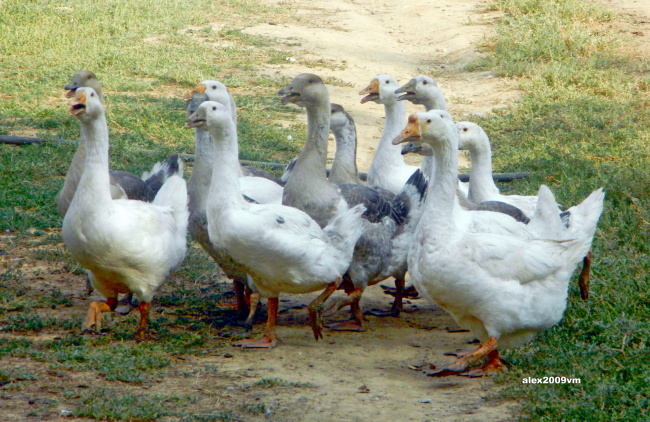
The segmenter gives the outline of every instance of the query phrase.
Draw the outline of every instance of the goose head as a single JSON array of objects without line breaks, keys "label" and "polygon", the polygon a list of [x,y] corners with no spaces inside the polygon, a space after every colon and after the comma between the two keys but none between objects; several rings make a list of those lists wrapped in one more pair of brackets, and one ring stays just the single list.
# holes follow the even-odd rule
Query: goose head
[{"label": "goose head", "polygon": [[307,73],[302,73],[295,77],[290,84],[278,92],[278,95],[284,96],[279,101],[286,103],[293,103],[301,107],[308,107],[323,103],[324,98],[329,99],[329,95],[322,79],[318,75]]},{"label": "goose head", "polygon": [[84,120],[96,117],[103,113],[103,107],[99,96],[94,89],[86,87],[81,87],[76,89],[72,97],[67,103],[70,107],[70,115],[77,117],[81,120]]},{"label": "goose head", "polygon": [[365,95],[361,100],[361,104],[371,101],[381,104],[385,104],[396,101],[397,97],[395,91],[399,88],[399,84],[396,79],[389,75],[377,75],[366,88],[362,89],[359,93],[359,95]]},{"label": "goose head", "polygon": [[485,149],[486,146],[489,147],[489,139],[481,126],[471,122],[464,121],[462,122],[458,122],[456,125],[458,131],[459,147],[460,150],[469,150],[467,149],[478,150]]},{"label": "goose head", "polygon": [[226,86],[222,83],[218,81],[212,80],[205,80],[195,87],[191,94],[205,94],[210,101],[215,101],[220,103],[228,107],[230,103],[230,94]]},{"label": "goose head", "polygon": [[443,143],[453,137],[457,138],[457,130],[450,114],[442,110],[433,110],[426,112],[411,114],[408,119],[407,125],[393,141],[394,145],[410,142],[416,144],[427,144],[432,147]]},{"label": "goose head", "polygon": [[204,102],[209,100],[208,95],[204,93],[200,93],[196,92],[197,93],[192,93],[191,97],[187,103],[187,111],[188,117],[197,111],[199,106]]},{"label": "goose head", "polygon": [[332,102],[331,107],[331,111],[330,130],[333,132],[339,131],[346,127],[354,124],[352,116],[346,112],[344,108],[340,105]]},{"label": "goose head", "polygon": [[104,103],[101,84],[93,72],[86,70],[78,70],[73,76],[69,84],[68,84],[63,88],[69,92],[65,93],[67,98],[72,98],[78,88],[84,87],[88,87],[93,88],[96,94],[99,98],[102,103]]},{"label": "goose head", "polygon": [[188,129],[197,127],[206,130],[213,128],[225,128],[233,124],[229,108],[218,102],[214,101],[204,101],[199,105],[197,110],[190,116],[186,120]]},{"label": "goose head", "polygon": [[[397,97],[398,102],[406,100],[419,105],[425,105],[433,99],[444,99],[442,92],[437,83],[430,77],[422,75],[419,75],[414,77],[406,84],[398,88],[395,92],[395,94],[402,94]],[[441,105],[436,108],[442,108]]]}]

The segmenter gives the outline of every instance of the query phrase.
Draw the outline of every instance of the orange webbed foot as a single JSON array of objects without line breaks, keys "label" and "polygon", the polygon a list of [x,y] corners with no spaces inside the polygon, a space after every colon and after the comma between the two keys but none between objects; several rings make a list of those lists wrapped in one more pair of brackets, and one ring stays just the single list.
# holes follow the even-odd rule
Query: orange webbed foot
[{"label": "orange webbed foot", "polygon": [[95,327],[94,333],[101,333],[102,325],[102,312],[110,312],[114,311],[117,305],[117,298],[108,298],[106,302],[102,302],[94,301],[90,303],[87,315],[82,325],[82,333],[89,332],[93,332],[93,327]]}]

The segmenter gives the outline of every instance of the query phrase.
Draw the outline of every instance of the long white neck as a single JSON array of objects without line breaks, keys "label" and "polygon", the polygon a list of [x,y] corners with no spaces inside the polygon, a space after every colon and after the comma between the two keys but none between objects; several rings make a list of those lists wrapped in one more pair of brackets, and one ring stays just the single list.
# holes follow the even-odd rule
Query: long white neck
[{"label": "long white neck", "polygon": [[347,124],[342,127],[335,130],[334,133],[336,140],[336,151],[329,178],[330,182],[338,184],[343,183],[360,183],[356,162],[356,150],[357,136],[355,127],[351,124]]},{"label": "long white neck", "polygon": [[207,201],[208,213],[212,215],[218,215],[223,211],[229,208],[240,208],[244,206],[245,202],[242,195],[239,183],[239,170],[237,135],[234,126],[230,120],[228,125],[215,127],[211,127],[210,134],[213,139],[213,146],[215,155],[212,170],[212,176]]},{"label": "long white neck", "polygon": [[500,193],[493,180],[491,160],[491,149],[488,136],[483,134],[483,136],[477,137],[471,144],[469,148],[471,162],[470,179],[468,198],[471,202],[478,203],[489,200]]},{"label": "long white neck", "polygon": [[438,142],[434,148],[435,165],[434,174],[430,175],[428,193],[425,203],[421,221],[418,226],[418,230],[422,230],[426,232],[429,230],[440,230],[444,227],[455,227],[453,216],[456,199],[456,190],[458,182],[458,164],[457,143],[453,138],[449,138],[446,142]]},{"label": "long white neck", "polygon": [[390,167],[402,167],[405,165],[404,160],[401,154],[401,147],[392,144],[392,140],[397,136],[404,127],[406,123],[406,106],[403,101],[395,101],[384,104],[385,112],[385,123],[380,140],[368,173],[369,181],[372,185],[371,179],[376,175],[385,173]]},{"label": "long white neck", "polygon": [[193,169],[188,186],[189,208],[191,214],[200,213],[204,213],[206,209],[207,200],[212,178],[213,164],[215,162],[216,150],[209,132],[195,127],[195,159]]},{"label": "long white neck", "polygon": [[82,119],[81,126],[81,138],[85,140],[85,163],[83,172],[72,203],[87,204],[96,208],[103,203],[111,202],[109,167],[108,157],[109,143],[108,129],[104,113],[102,112],[97,118],[91,119]]}]

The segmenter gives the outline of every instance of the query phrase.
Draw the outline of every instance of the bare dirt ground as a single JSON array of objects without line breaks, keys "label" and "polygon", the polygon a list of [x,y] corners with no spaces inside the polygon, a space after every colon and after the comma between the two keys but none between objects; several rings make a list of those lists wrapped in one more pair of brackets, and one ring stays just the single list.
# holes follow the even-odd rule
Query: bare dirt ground
[{"label": "bare dirt ground", "polygon": [[[492,380],[457,377],[432,379],[411,368],[428,363],[442,364],[452,361],[444,352],[466,347],[472,336],[467,333],[449,333],[447,327],[455,327],[453,320],[440,309],[422,299],[408,301],[401,318],[380,318],[369,316],[363,333],[326,331],[324,341],[315,342],[308,326],[305,306],[315,295],[282,297],[277,331],[283,342],[274,350],[245,350],[214,344],[206,355],[180,357],[163,380],[142,387],[124,386],[135,393],[189,393],[209,398],[213,412],[241,397],[266,403],[268,412],[245,420],[306,421],[505,421],[517,418],[517,402],[494,399],[497,389]],[[399,4],[382,0],[320,1],[282,0],[295,9],[295,21],[286,23],[271,22],[246,30],[252,34],[267,36],[286,44],[289,58],[285,64],[259,69],[263,75],[292,77],[304,71],[343,81],[330,87],[331,100],[343,105],[355,118],[359,136],[359,169],[367,170],[383,126],[383,108],[375,104],[360,104],[358,92],[377,74],[386,72],[405,84],[415,74],[433,74],[445,92],[451,114],[457,119],[472,113],[488,113],[495,108],[507,106],[520,95],[515,81],[497,78],[488,73],[463,73],[463,66],[478,55],[477,46],[492,30],[491,24],[498,15],[478,0],[441,1],[417,0]],[[30,408],[25,399],[36,400],[58,394],[55,384],[82,382],[92,387],[104,382],[92,374],[55,374],[35,364],[32,370],[43,380],[51,381],[51,387],[43,387],[26,395],[14,394],[21,402],[0,402],[0,420],[24,420]],[[75,295],[74,306],[66,311],[82,318],[90,300],[101,300],[97,293],[86,299],[81,292],[82,275],[71,280],[69,274],[48,275],[47,269],[32,267],[32,289],[47,291],[67,285],[63,293]],[[650,4],[642,0],[602,0],[605,5],[625,15],[626,30],[649,34]],[[364,309],[389,309],[392,300],[376,286],[368,289],[362,301]],[[313,385],[309,388],[241,389],[257,381],[270,378]],[[10,254],[2,260],[28,259],[29,251],[12,250],[10,236],[4,236],[2,249]],[[64,408],[65,400],[61,398],[54,414]],[[25,365],[25,360],[12,360],[3,363]],[[263,329],[259,322],[253,330],[256,335]],[[408,112],[420,111],[417,107],[409,105]],[[205,401],[196,413],[205,413]],[[57,419],[52,413],[40,419]],[[321,67],[313,65],[320,60],[327,64]],[[275,4],[281,0],[259,0]]]}]

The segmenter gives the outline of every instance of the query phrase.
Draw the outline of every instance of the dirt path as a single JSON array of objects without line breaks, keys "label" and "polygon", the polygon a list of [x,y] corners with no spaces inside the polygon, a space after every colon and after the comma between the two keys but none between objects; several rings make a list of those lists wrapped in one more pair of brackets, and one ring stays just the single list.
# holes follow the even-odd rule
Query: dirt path
[{"label": "dirt path", "polygon": [[[476,47],[491,30],[491,22],[498,16],[496,12],[486,11],[481,1],[469,0],[435,2],[428,0],[411,1],[406,5],[381,0],[319,1],[288,1],[295,10],[295,21],[284,23],[273,22],[247,29],[247,33],[270,37],[281,41],[289,47],[286,64],[266,67],[262,72],[274,77],[281,76],[292,77],[302,72],[315,73],[324,78],[334,77],[342,83],[329,85],[331,101],[339,103],[351,113],[357,125],[358,137],[358,164],[360,171],[366,171],[371,161],[383,127],[384,107],[373,103],[360,104],[359,92],[378,74],[389,74],[404,84],[417,74],[425,74],[434,77],[445,93],[450,112],[457,119],[469,113],[488,113],[494,108],[505,106],[519,95],[515,82],[496,78],[489,72],[469,73],[461,71],[465,64],[477,57]],[[423,109],[408,103],[407,112],[417,112]],[[418,158],[412,155],[407,157],[408,163],[418,163]],[[319,60],[327,63],[327,67],[314,67]],[[332,138],[329,151],[332,158],[335,145]],[[272,4],[276,0],[265,0]]]}]

